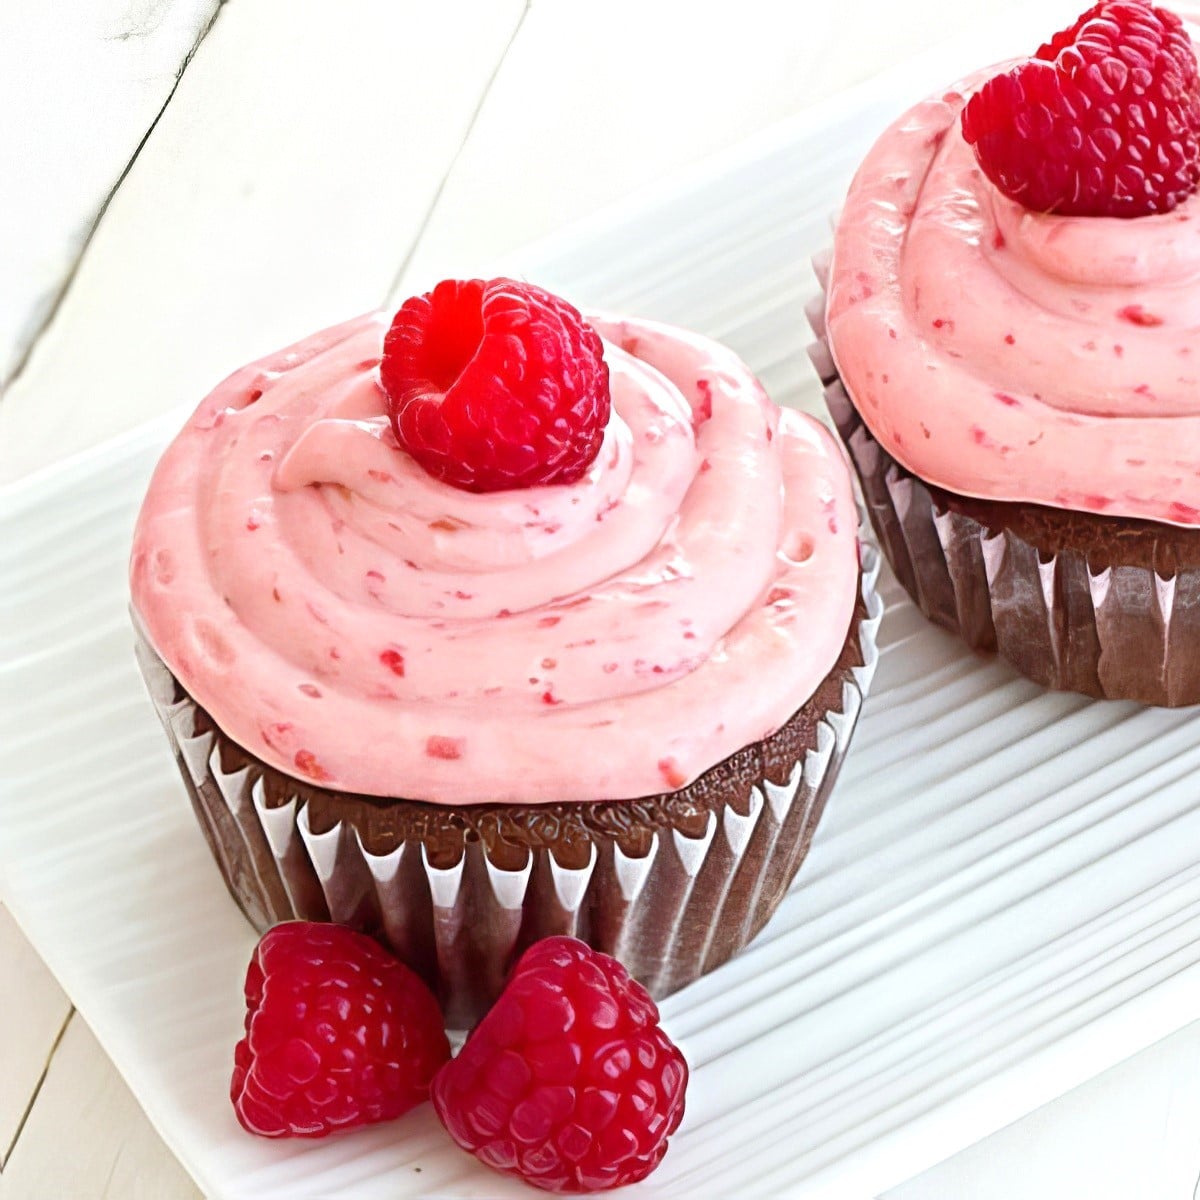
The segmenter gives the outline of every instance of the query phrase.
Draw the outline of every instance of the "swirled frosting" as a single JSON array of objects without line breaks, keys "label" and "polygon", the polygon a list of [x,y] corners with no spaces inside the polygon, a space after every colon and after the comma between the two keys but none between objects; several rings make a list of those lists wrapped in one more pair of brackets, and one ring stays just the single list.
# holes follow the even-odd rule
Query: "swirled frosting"
[{"label": "swirled frosting", "polygon": [[284,772],[342,790],[447,803],[581,801],[634,798],[681,787],[733,752],[776,731],[812,694],[833,665],[848,633],[858,586],[857,521],[849,475],[838,446],[815,420],[776,407],[737,356],[707,339],[647,322],[595,319],[611,371],[613,411],[600,454],[585,477],[573,485],[474,495],[433,480],[395,444],[376,371],[387,318],[377,314],[336,327],[234,374],[205,400],[159,463],[137,524],[131,566],[133,604],[153,645],[184,686],[235,741]]},{"label": "swirled frosting", "polygon": [[1060,216],[1030,212],[1000,193],[983,175],[961,134],[959,117],[966,96],[1004,66],[984,72],[907,112],[882,135],[858,171],[839,222],[828,291],[827,330],[838,370],[867,427],[892,456],[924,480],[961,494],[1191,526],[1200,525],[1200,196],[1193,196],[1171,213],[1130,219]]}]

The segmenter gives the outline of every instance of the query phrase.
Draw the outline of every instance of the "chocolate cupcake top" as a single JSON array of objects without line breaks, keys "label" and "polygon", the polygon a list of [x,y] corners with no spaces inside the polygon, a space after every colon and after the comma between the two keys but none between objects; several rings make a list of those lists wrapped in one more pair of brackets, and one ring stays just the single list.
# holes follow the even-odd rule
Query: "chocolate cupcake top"
[{"label": "chocolate cupcake top", "polygon": [[[388,320],[376,314],[336,327],[236,373],[203,402],[156,469],[138,524],[131,567],[133,601],[150,641],[180,681],[231,738],[274,767],[334,789],[447,803],[587,801],[632,798],[683,786],[729,755],[781,727],[833,668],[850,624],[858,587],[857,517],[847,468],[834,440],[816,421],[777,408],[736,355],[706,338],[648,322],[595,318],[611,388],[611,411],[596,400],[596,372],[565,375],[570,411],[601,422],[588,462],[557,457],[558,482],[480,491],[497,460],[526,471],[520,449],[543,435],[525,430],[468,473],[426,413],[407,426],[381,382],[380,361]],[[497,352],[495,371],[529,377],[545,346],[490,346],[487,322],[459,358]],[[429,473],[430,446],[457,481]],[[555,424],[545,436],[561,442],[584,435]],[[452,396],[459,362],[434,398]]]},{"label": "chocolate cupcake top", "polygon": [[1176,17],[1143,4],[1116,0],[1098,5],[1028,61],[987,70],[908,111],[881,136],[857,173],[839,223],[828,292],[827,331],[838,369],[866,425],[891,455],[924,480],[964,495],[1192,526],[1200,525],[1200,200],[1193,191],[1200,172],[1200,103],[1193,50]]}]

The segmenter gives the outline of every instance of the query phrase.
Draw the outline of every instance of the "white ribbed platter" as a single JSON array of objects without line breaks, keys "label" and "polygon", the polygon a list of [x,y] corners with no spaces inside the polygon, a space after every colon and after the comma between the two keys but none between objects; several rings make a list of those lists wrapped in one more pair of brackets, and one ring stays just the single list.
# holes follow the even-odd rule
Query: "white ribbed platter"
[{"label": "white ribbed platter", "polygon": [[[881,664],[841,781],[793,890],[763,935],[735,961],[666,1002],[663,1015],[694,1067],[686,1120],[664,1165],[637,1195],[867,1197],[891,1187],[1197,1017],[1200,993],[1200,724],[1194,711],[1163,712],[1045,693],[926,624],[885,574]],[[125,557],[135,509],[155,458],[183,412],[0,493],[0,893],[119,1067],[166,1141],[210,1197],[530,1196],[453,1149],[426,1108],[393,1125],[313,1144],[256,1142],[237,1128],[226,1098],[231,1056],[241,1021],[240,982],[254,939],[220,884],[134,666],[125,597]],[[758,370],[778,400],[817,408],[820,390],[804,356],[803,302],[815,290],[806,261],[827,239],[827,218],[864,146],[895,111],[972,59],[954,60],[943,77],[928,63],[824,109],[590,229],[575,231],[503,264],[590,305],[677,321],[727,340]]]}]

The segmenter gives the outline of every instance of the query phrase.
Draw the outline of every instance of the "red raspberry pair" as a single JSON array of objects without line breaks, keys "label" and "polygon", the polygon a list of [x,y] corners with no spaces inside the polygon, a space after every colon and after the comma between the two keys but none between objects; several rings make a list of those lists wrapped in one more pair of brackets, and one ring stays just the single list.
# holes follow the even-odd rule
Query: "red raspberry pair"
[{"label": "red raspberry pair", "polygon": [[236,1048],[231,1098],[244,1128],[259,1135],[321,1137],[337,1130],[397,1117],[432,1094],[435,1109],[454,1141],[488,1165],[552,1192],[600,1191],[642,1179],[658,1165],[683,1114],[687,1067],[682,1055],[659,1026],[657,1006],[617,961],[570,937],[539,941],[521,958],[503,993],[452,1061],[437,1001],[417,976],[366,936],[336,925],[295,922],[274,927],[260,942],[246,976],[246,1035]]}]

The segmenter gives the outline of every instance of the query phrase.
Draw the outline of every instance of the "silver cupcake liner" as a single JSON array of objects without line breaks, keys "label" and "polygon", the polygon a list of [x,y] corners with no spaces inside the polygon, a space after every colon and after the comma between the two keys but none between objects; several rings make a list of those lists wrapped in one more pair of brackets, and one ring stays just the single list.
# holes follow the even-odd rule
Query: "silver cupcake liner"
[{"label": "silver cupcake liner", "polygon": [[[750,940],[774,912],[804,857],[847,748],[877,662],[876,634],[883,607],[874,587],[881,559],[865,541],[861,549],[863,611],[857,635],[862,665],[845,669],[840,708],[824,712],[815,728],[815,742],[784,772],[757,755],[758,778],[751,786],[708,801],[707,817],[642,832],[643,853],[629,853],[623,836],[592,827],[586,844],[573,841],[564,867],[552,846],[528,849],[519,870],[499,866],[513,854],[494,855],[478,832],[480,809],[464,810],[461,849],[454,863],[435,862],[424,839],[386,828],[387,801],[374,802],[380,819],[364,823],[364,799],[356,796],[338,819],[339,795],[307,787],[258,761],[225,737],[180,685],[138,629],[137,657],[210,848],[232,896],[258,931],[289,919],[332,920],[374,933],[428,980],[441,999],[451,1024],[468,1026],[497,994],[511,965],[531,941],[554,934],[576,935],[622,960],[656,997],[665,996],[717,966]],[[428,806],[439,814],[454,814],[453,808]]]}]

